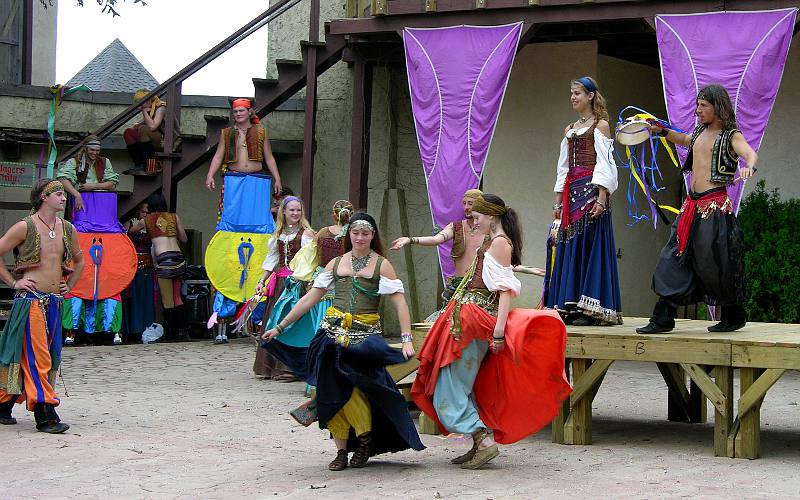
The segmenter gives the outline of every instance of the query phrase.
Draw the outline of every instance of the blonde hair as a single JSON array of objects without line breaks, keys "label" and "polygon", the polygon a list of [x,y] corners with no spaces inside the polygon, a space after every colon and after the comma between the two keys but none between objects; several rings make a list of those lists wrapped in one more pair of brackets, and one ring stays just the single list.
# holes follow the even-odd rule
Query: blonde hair
[{"label": "blonde hair", "polygon": [[[570,85],[580,86],[586,93],[594,93],[594,96],[591,100],[592,111],[596,118],[596,121],[604,120],[608,121],[610,119],[608,114],[606,101],[604,97],[600,92],[599,86],[595,79],[587,76],[580,79],[576,79],[571,81]],[[596,88],[593,90],[588,89],[586,85],[579,80],[586,79]]]},{"label": "blonde hair", "polygon": [[284,210],[286,206],[289,202],[296,201],[301,204],[301,217],[298,223],[304,231],[305,230],[313,231],[306,217],[304,205],[302,201],[298,197],[292,196],[285,196],[280,202],[276,218],[276,223],[275,230],[273,234],[274,236],[279,237],[286,225]]}]

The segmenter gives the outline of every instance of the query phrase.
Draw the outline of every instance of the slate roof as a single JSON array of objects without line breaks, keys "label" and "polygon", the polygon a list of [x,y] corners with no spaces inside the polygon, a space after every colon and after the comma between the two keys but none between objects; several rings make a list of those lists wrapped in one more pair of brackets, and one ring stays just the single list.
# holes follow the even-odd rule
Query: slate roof
[{"label": "slate roof", "polygon": [[65,84],[70,87],[82,84],[89,86],[93,91],[104,91],[132,93],[139,89],[143,88],[152,90],[160,84],[119,39],[115,39],[91,61]]}]

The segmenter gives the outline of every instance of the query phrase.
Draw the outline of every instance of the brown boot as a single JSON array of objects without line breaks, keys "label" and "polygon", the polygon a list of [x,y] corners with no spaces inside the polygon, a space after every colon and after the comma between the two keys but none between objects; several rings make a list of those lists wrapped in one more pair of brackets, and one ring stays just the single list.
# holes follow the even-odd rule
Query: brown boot
[{"label": "brown boot", "polygon": [[486,429],[480,429],[472,434],[473,441],[473,445],[471,449],[466,453],[455,458],[451,459],[451,464],[460,465],[469,461],[473,458],[478,448],[479,443],[486,437],[487,433]]},{"label": "brown boot", "polygon": [[341,449],[337,451],[337,455],[335,459],[329,464],[329,470],[334,471],[341,471],[347,468],[348,464],[348,455],[346,449]]},{"label": "brown boot", "polygon": [[370,431],[358,436],[359,444],[354,453],[350,461],[350,466],[354,468],[361,468],[365,466],[372,453],[372,440]]}]

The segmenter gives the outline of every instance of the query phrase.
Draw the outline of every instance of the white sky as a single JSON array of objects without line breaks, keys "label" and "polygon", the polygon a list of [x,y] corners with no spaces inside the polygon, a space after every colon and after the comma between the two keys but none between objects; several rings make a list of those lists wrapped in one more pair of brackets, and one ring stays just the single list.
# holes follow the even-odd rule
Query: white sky
[{"label": "white sky", "polygon": [[[147,5],[134,4],[132,0],[118,1],[119,18],[103,13],[93,0],[84,0],[84,7],[77,7],[75,0],[60,0],[58,4],[56,82],[64,84],[116,38],[120,39],[150,73],[161,83],[268,8],[268,0],[146,0]],[[267,56],[267,27],[263,27],[183,83],[183,94],[252,96],[254,92],[251,78],[256,77],[265,78]]]}]

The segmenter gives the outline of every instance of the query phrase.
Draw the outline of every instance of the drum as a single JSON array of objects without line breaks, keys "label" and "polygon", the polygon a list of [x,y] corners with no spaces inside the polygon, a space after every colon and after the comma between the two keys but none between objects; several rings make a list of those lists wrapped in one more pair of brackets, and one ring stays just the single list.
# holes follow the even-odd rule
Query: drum
[{"label": "drum", "polygon": [[646,141],[650,138],[650,122],[632,117],[627,119],[618,125],[615,132],[616,143],[617,142],[623,145],[630,146],[637,145]]}]

